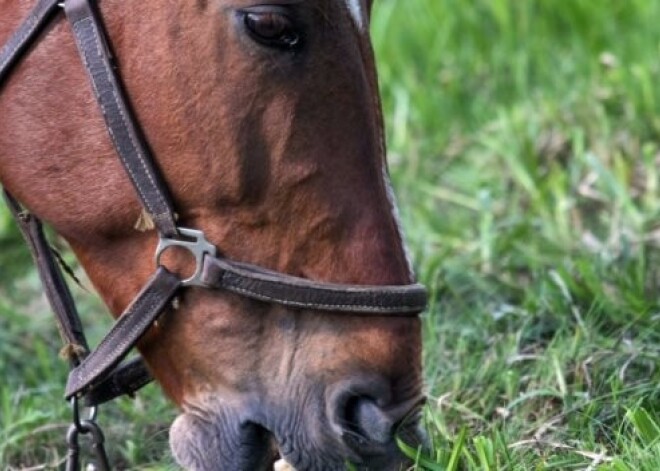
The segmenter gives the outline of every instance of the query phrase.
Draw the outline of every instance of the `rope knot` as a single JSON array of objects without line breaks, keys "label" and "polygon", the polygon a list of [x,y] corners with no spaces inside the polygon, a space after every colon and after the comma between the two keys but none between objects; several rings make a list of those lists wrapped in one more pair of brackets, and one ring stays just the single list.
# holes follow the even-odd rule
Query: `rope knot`
[{"label": "rope knot", "polygon": [[88,352],[83,346],[76,344],[68,343],[61,349],[59,355],[61,359],[69,361],[79,360]]}]

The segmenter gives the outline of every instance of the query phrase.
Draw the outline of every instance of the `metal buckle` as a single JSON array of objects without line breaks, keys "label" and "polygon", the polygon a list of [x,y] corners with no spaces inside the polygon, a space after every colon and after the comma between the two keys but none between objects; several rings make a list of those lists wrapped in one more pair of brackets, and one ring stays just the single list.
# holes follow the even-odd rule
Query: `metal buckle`
[{"label": "metal buckle", "polygon": [[189,278],[182,281],[182,286],[204,286],[201,280],[203,268],[203,262],[205,255],[216,256],[217,251],[216,247],[207,240],[203,232],[199,230],[184,228],[176,228],[183,239],[172,239],[161,236],[156,251],[155,259],[157,267],[161,265],[160,261],[163,253],[168,249],[172,247],[180,247],[186,249],[194,256],[196,263],[196,268],[194,274]]}]

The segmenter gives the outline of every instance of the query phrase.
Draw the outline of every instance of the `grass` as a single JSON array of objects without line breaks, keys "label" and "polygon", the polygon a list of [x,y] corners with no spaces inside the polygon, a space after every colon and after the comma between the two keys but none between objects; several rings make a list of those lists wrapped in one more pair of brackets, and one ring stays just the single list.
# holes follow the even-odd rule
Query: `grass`
[{"label": "grass", "polygon": [[433,289],[434,303],[426,318],[425,359],[430,399],[426,420],[436,449],[418,460],[420,469],[545,469],[660,470],[660,336],[657,286],[659,193],[658,95],[660,33],[652,20],[660,6],[652,2],[535,1],[531,2],[423,0],[380,3],[373,27],[380,57],[394,175],[421,277]]},{"label": "grass", "polygon": [[[657,471],[660,467],[660,279],[660,64],[657,59],[660,52],[660,3],[644,1],[537,0],[514,2],[503,0],[377,0],[372,28],[378,57],[389,134],[391,167],[410,243],[422,281],[431,288],[433,303],[425,317],[425,363],[429,402],[425,417],[434,448],[424,453],[401,444],[423,470],[530,470]],[[0,464],[15,467],[57,462],[62,456],[61,437],[69,414],[61,399],[65,366],[57,359],[58,339],[39,291],[35,274],[29,270],[5,215],[0,212],[1,285],[0,322]],[[173,413],[153,386],[135,401],[123,400],[102,410],[115,461],[127,469],[172,467],[165,444],[167,426]],[[93,315],[96,338],[103,328]],[[90,313],[98,307],[84,295]]]},{"label": "grass", "polygon": [[[0,309],[0,373],[4,381],[0,384],[0,469],[57,469],[63,462],[66,452],[64,437],[71,419],[70,409],[62,399],[67,367],[57,354],[61,347],[59,336],[45,301],[41,298],[38,277],[33,272],[16,282],[4,281]],[[104,427],[107,441],[112,444],[112,460],[119,469],[144,469],[167,466],[174,468],[168,455],[167,440],[167,429],[174,417],[174,412],[154,385],[146,387],[135,400],[123,399],[102,408],[100,421]],[[80,299],[82,312],[94,345],[109,327],[109,320],[97,313],[105,311],[95,300],[83,295]]]}]

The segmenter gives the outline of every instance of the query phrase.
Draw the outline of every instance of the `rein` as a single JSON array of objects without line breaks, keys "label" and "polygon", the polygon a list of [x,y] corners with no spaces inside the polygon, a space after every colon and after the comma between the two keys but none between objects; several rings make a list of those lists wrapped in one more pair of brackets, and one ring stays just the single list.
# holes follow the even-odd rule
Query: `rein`
[{"label": "rein", "polygon": [[[100,469],[110,469],[103,447],[103,435],[95,420],[97,406],[122,395],[131,395],[152,380],[141,359],[122,362],[138,341],[168,308],[179,291],[188,287],[225,290],[250,299],[295,308],[365,316],[417,316],[427,305],[426,289],[420,284],[388,286],[348,285],[314,281],[219,257],[215,246],[208,241],[202,231],[178,226],[169,191],[150,153],[139,124],[134,117],[123,89],[100,15],[93,0],[40,0],[0,52],[0,88],[14,67],[34,44],[49,23],[60,17],[59,11],[63,8],[73,32],[78,49],[113,144],[142,205],[154,222],[159,235],[159,242],[155,252],[155,271],[95,350],[90,352],[74,302],[55,254],[47,241],[40,219],[23,209],[19,202],[5,190],[5,199],[30,249],[65,345],[71,368],[64,397],[73,403],[74,420],[67,436],[69,447],[67,470],[79,469],[78,435],[90,435]],[[196,269],[189,279],[181,279],[159,263],[162,254],[173,246],[188,250],[195,257]],[[80,420],[80,400],[94,411],[88,419]]]}]

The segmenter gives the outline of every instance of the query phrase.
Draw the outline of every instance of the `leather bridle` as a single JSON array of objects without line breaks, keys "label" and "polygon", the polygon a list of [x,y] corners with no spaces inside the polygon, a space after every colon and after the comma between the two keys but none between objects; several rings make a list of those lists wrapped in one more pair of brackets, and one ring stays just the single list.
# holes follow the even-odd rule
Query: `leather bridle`
[{"label": "leather bridle", "polygon": [[[136,191],[142,205],[152,220],[160,236],[155,257],[156,271],[95,350],[90,352],[73,299],[63,276],[58,255],[54,252],[43,233],[41,221],[27,211],[5,190],[5,198],[31,251],[47,296],[58,321],[58,327],[65,343],[72,368],[67,382],[65,396],[67,400],[84,399],[86,404],[93,407],[124,394],[132,394],[152,379],[140,359],[121,363],[139,340],[167,308],[181,289],[192,286],[229,291],[254,300],[296,308],[368,316],[417,316],[427,305],[426,289],[420,284],[388,286],[346,285],[313,281],[218,257],[216,247],[209,242],[202,231],[179,227],[169,192],[151,155],[139,125],[133,115],[121,83],[99,12],[93,0],[40,0],[0,52],[0,88],[11,71],[36,41],[47,25],[57,17],[63,7],[73,31],[78,49],[115,149]],[[189,251],[195,258],[196,267],[192,277],[183,280],[160,265],[161,255],[171,247],[180,247]],[[94,434],[93,421],[77,421],[77,432]]]}]

